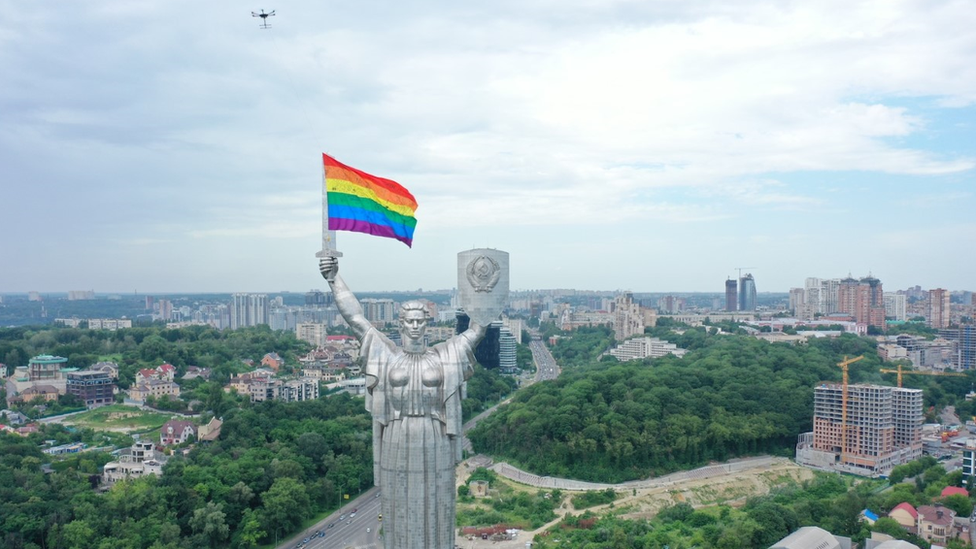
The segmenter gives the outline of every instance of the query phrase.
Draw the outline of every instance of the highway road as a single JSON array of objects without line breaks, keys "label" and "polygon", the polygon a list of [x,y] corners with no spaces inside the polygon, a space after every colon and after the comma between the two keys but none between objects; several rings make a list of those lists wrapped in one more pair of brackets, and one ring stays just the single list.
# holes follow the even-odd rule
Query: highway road
[{"label": "highway road", "polygon": [[549,350],[541,340],[533,338],[529,344],[537,370],[536,375],[536,380],[541,381],[555,379],[560,375],[560,369]]},{"label": "highway road", "polygon": [[377,518],[381,512],[380,504],[379,489],[374,487],[348,503],[344,504],[342,508],[307,529],[302,533],[280,543],[277,547],[291,549],[298,547],[309,549],[344,549],[348,548],[371,549],[383,547],[378,535],[383,523]]}]

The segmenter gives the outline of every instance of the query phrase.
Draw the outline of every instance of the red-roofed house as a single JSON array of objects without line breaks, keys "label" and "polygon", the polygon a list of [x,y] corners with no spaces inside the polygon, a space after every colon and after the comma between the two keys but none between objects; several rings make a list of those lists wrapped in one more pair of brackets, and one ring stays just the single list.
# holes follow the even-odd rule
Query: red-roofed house
[{"label": "red-roofed house", "polygon": [[918,517],[918,536],[930,542],[944,544],[953,537],[953,524],[956,513],[951,509],[938,504],[921,506],[917,509]]},{"label": "red-roofed house", "polygon": [[916,534],[917,530],[918,513],[912,505],[906,502],[899,504],[888,513],[888,517],[892,518],[908,531]]},{"label": "red-roofed house", "polygon": [[263,357],[261,361],[261,365],[268,367],[272,369],[277,373],[281,367],[284,363],[284,361],[277,353],[273,352],[267,354]]},{"label": "red-roofed house", "polygon": [[156,370],[159,374],[160,379],[172,382],[175,378],[176,369],[172,364],[164,363],[156,368]]},{"label": "red-roofed house", "polygon": [[145,368],[140,370],[136,373],[135,382],[136,385],[142,384],[152,379],[159,379],[159,374],[158,370]]},{"label": "red-roofed house", "polygon": [[191,436],[196,436],[197,428],[191,421],[174,420],[170,420],[163,425],[161,429],[160,441],[162,445],[180,444],[184,442]]},{"label": "red-roofed house", "polygon": [[941,491],[940,497],[944,498],[953,495],[961,495],[968,498],[969,494],[967,490],[960,487],[948,486]]},{"label": "red-roofed house", "polygon": [[18,426],[15,430],[16,433],[24,437],[26,437],[30,434],[38,432],[38,425],[33,423],[19,427]]}]

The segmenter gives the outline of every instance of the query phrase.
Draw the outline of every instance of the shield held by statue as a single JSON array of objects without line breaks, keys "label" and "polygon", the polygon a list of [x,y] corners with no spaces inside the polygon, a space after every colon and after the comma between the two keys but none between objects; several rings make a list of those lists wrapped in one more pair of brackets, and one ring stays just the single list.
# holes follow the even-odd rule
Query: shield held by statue
[{"label": "shield held by statue", "polygon": [[461,305],[468,316],[475,322],[481,325],[486,325],[497,319],[508,303],[509,289],[509,253],[499,250],[482,248],[458,252],[458,288]]}]

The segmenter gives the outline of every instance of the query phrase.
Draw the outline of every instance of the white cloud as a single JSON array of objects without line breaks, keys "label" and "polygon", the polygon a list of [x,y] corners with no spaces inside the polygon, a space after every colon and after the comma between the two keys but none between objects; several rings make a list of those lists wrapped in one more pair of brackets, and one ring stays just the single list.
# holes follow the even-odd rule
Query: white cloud
[{"label": "white cloud", "polygon": [[[710,243],[717,227],[730,232],[763,216],[790,215],[806,223],[857,210],[869,225],[887,221],[871,204],[848,204],[845,199],[871,183],[836,182],[813,189],[793,181],[796,173],[892,175],[939,186],[931,194],[945,195],[970,182],[975,153],[970,143],[947,148],[932,137],[949,128],[969,138],[972,110],[976,99],[976,12],[967,1],[778,2],[506,1],[481,5],[424,0],[410,5],[378,1],[341,5],[295,2],[279,9],[271,30],[259,30],[248,9],[234,2],[94,2],[49,8],[43,4],[17,5],[18,22],[0,21],[0,61],[10,82],[0,88],[0,161],[7,169],[0,193],[5,202],[50,203],[61,224],[86,227],[95,238],[127,233],[128,241],[150,244],[185,238],[187,248],[244,239],[314,241],[319,225],[319,152],[329,152],[345,162],[404,183],[420,200],[418,233],[436,243],[449,241],[463,227],[586,227],[597,236],[621,239],[624,224],[681,224],[695,242]],[[57,246],[57,236],[39,231],[37,246]],[[13,213],[7,224],[29,223],[26,210]],[[953,207],[973,201],[965,192],[953,195]],[[28,247],[16,246],[19,261],[29,263]],[[261,254],[282,250],[264,242]],[[17,275],[24,285],[31,280],[26,270]]]}]

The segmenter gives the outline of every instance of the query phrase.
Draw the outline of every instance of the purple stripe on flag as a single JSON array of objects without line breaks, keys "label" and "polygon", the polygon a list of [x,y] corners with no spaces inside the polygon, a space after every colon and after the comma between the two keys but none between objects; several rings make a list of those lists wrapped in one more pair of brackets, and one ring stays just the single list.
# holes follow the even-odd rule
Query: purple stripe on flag
[{"label": "purple stripe on flag", "polygon": [[340,230],[364,233],[377,236],[396,239],[404,243],[412,248],[412,237],[409,237],[397,234],[392,227],[380,225],[361,220],[331,217],[329,217],[329,230]]}]

